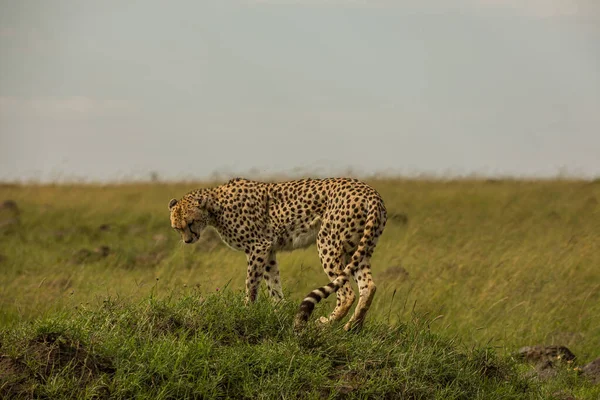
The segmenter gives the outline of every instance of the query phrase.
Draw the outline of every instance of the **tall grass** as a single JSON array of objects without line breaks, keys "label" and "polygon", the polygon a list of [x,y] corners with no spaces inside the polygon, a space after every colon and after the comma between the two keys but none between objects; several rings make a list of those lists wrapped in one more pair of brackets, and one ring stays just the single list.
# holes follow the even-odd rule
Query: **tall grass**
[{"label": "tall grass", "polygon": [[[600,183],[596,181],[552,180],[544,181],[486,180],[434,181],[390,179],[369,181],[382,194],[391,217],[373,257],[373,276],[379,289],[367,318],[367,326],[380,323],[401,324],[410,320],[413,312],[428,315],[432,322],[431,329],[475,347],[490,346],[506,356],[521,346],[540,343],[567,345],[583,362],[600,356],[600,241]],[[169,227],[167,201],[206,183],[164,184],[108,185],[0,185],[0,200],[13,199],[21,209],[20,226],[4,227],[0,237],[0,323],[7,328],[37,317],[51,317],[58,312],[70,314],[110,297],[134,303],[150,296],[178,295],[193,288],[207,295],[227,286],[235,291],[244,288],[245,256],[226,248],[208,233],[199,245],[185,246]],[[313,247],[279,255],[283,285],[291,301],[297,303],[306,292],[327,282]],[[332,309],[334,299],[319,306],[323,315]]]}]

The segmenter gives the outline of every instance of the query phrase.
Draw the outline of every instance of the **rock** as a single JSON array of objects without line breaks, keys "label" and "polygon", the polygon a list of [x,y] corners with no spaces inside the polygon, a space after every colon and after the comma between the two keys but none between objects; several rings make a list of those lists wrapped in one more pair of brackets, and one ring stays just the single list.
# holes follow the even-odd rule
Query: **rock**
[{"label": "rock", "polygon": [[536,363],[541,363],[548,362],[553,363],[556,361],[561,360],[567,362],[572,362],[576,357],[567,347],[558,345],[551,345],[547,346],[541,345],[537,345],[533,346],[529,346],[523,347],[518,350],[518,357],[527,362]]},{"label": "rock", "polygon": [[534,346],[526,346],[518,350],[517,357],[526,362],[535,364],[535,372],[532,371],[531,376],[536,376],[541,379],[545,379],[553,377],[558,374],[557,366],[573,363],[576,357],[569,349],[564,346],[556,345],[551,345],[547,346],[541,345],[536,345]]},{"label": "rock", "polygon": [[555,376],[558,374],[558,370],[555,367],[555,363],[552,361],[547,360],[539,362],[535,366],[535,373],[531,374],[532,376],[536,376],[539,378],[544,380]]},{"label": "rock", "polygon": [[595,384],[600,384],[600,358],[598,358],[593,361],[587,364],[581,368],[582,375],[586,376],[589,379]]}]

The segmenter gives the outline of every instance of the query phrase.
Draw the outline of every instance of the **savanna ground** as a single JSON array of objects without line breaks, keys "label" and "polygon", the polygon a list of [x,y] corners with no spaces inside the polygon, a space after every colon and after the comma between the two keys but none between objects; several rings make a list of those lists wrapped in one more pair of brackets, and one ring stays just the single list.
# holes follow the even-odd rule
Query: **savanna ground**
[{"label": "savanna ground", "polygon": [[[321,269],[315,247],[279,255],[283,286],[289,301],[275,308],[264,298],[251,308],[244,308],[240,299],[245,277],[245,255],[228,249],[208,231],[197,245],[184,245],[169,225],[167,202],[207,183],[169,183],[98,185],[0,185],[0,201],[13,200],[21,211],[17,221],[0,225],[0,346],[0,395],[42,397],[175,398],[179,397],[316,398],[339,397],[446,398],[599,398],[600,389],[572,369],[600,356],[600,181],[436,180],[369,179],[384,198],[389,214],[388,224],[373,257],[373,274],[378,290],[363,330],[355,333],[311,328],[298,337],[290,329],[295,308],[307,292],[329,281]],[[555,378],[539,379],[531,366],[515,361],[514,352],[521,347],[536,344],[561,344],[577,355],[575,363],[564,363]],[[330,298],[318,307],[313,318],[329,313],[335,300]],[[12,211],[6,207],[0,211],[0,220],[12,221]]]}]

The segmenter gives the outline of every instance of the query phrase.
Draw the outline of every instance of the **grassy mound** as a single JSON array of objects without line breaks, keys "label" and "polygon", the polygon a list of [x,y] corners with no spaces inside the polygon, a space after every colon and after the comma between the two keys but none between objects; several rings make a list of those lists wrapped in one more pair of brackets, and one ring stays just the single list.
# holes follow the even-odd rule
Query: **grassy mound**
[{"label": "grassy mound", "polygon": [[[159,299],[148,297],[137,303],[107,299],[96,309],[79,309],[76,315],[58,314],[2,332],[0,354],[0,397],[15,398],[316,398],[392,398],[412,399],[541,398],[546,390],[531,378],[525,378],[513,361],[496,355],[489,349],[472,349],[431,332],[428,327],[430,320],[415,318],[410,322],[391,325],[371,320],[360,332],[344,332],[339,325],[321,329],[312,325],[298,335],[292,331],[292,322],[297,305],[291,302],[274,305],[262,297],[254,306],[244,307],[242,294],[226,290],[203,297],[198,293],[189,293],[172,298]],[[579,379],[572,373],[570,379]]]}]

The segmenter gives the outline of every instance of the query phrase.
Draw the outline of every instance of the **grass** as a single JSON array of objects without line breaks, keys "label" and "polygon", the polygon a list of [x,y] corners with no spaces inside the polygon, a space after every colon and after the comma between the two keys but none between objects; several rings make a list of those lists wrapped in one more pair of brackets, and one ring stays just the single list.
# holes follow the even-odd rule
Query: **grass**
[{"label": "grass", "polygon": [[[254,307],[244,308],[242,293],[228,290],[206,296],[191,290],[174,298],[157,299],[151,296],[134,303],[107,298],[99,308],[79,309],[74,313],[62,313],[20,327],[3,335],[4,369],[12,372],[0,388],[0,395],[12,397],[61,398],[302,398],[377,398],[502,399],[541,398],[548,391],[543,386],[523,376],[514,362],[497,356],[491,348],[471,348],[431,332],[429,319],[415,317],[408,322],[390,325],[382,322],[373,323],[357,333],[346,333],[340,326],[322,330],[313,326],[298,335],[291,328],[296,305],[293,301],[280,304],[275,311],[269,301],[263,298]],[[591,388],[574,371],[564,368],[559,379],[580,391]]]},{"label": "grass", "polygon": [[[523,378],[524,366],[512,365],[511,356],[521,345],[560,344],[571,348],[581,364],[600,356],[600,201],[599,181],[550,180],[546,181],[480,180],[443,181],[376,179],[370,181],[383,195],[391,218],[373,257],[373,275],[378,288],[364,331],[355,335],[333,330],[295,338],[289,330],[290,319],[303,294],[327,281],[313,247],[280,255],[281,274],[289,302],[277,314],[267,305],[242,309],[236,297],[244,285],[245,255],[231,251],[208,234],[200,244],[186,247],[169,227],[167,201],[203,184],[43,185],[0,185],[0,200],[13,199],[21,209],[20,224],[0,227],[0,324],[3,328],[2,353],[20,360],[34,347],[78,343],[100,360],[109,360],[113,372],[93,368],[82,397],[105,393],[120,399],[131,393],[155,398],[187,393],[208,397],[223,395],[255,397],[259,386],[268,394],[290,397],[301,388],[316,397],[346,395],[365,397],[386,393],[401,393],[414,398],[546,398],[562,388],[582,398],[595,398],[600,392],[567,371],[553,381],[538,383]],[[68,397],[68,388],[82,379],[59,368],[57,374],[41,372],[31,359],[26,370],[41,378],[24,386],[50,398],[52,389]],[[491,378],[476,372],[482,357],[487,357],[504,378]],[[335,300],[329,298],[316,312],[326,315]],[[392,360],[377,367],[371,375],[368,360]],[[212,317],[216,331],[198,327]],[[340,365],[331,364],[328,351],[336,357],[346,357]],[[238,330],[246,330],[255,343]]]}]

